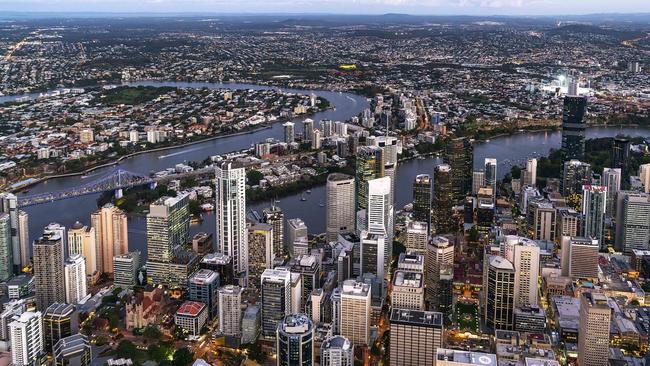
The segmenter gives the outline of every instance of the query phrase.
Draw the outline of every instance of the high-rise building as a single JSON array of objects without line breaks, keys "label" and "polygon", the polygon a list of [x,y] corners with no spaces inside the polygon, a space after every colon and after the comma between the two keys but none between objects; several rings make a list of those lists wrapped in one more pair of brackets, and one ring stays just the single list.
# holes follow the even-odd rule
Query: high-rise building
[{"label": "high-rise building", "polygon": [[40,312],[24,312],[15,320],[9,324],[9,330],[11,341],[11,364],[15,366],[29,366],[35,363],[44,351],[43,326]]},{"label": "high-rise building", "polygon": [[61,339],[55,344],[53,356],[54,360],[53,366],[90,366],[93,358],[92,353],[92,348],[86,336],[82,334],[76,334]]},{"label": "high-rise building", "polygon": [[598,277],[599,265],[599,245],[597,239],[593,238],[575,237],[568,237],[564,236],[561,241],[561,260],[562,276],[577,279],[595,279]]},{"label": "high-rise building", "polygon": [[486,300],[484,317],[486,322],[486,326],[492,329],[513,330],[515,294],[515,269],[512,263],[506,259],[500,256],[489,256],[489,260],[487,276],[484,276],[487,282],[483,287],[486,292],[485,299]]},{"label": "high-rise building", "polygon": [[232,257],[235,275],[240,279],[240,284],[245,285],[248,272],[248,235],[246,227],[246,173],[244,167],[236,167],[229,161],[216,168],[216,197],[215,214],[217,226],[217,232],[216,239],[218,251]]},{"label": "high-rise building", "polygon": [[321,265],[319,259],[313,255],[302,255],[293,259],[288,263],[288,267],[290,267],[291,273],[301,276],[302,290],[300,296],[301,300],[301,304],[307,304],[311,294],[315,290],[321,288]]},{"label": "high-rise building", "polygon": [[505,236],[500,239],[500,245],[503,249],[505,258],[512,263],[515,270],[515,277],[514,292],[515,296],[514,303],[515,308],[516,307],[538,304],[538,281],[540,270],[540,249],[535,241],[523,237],[515,236]]},{"label": "high-rise building", "polygon": [[473,171],[472,186],[472,195],[476,195],[478,193],[479,189],[485,186],[486,176],[485,178],[485,173],[482,169],[478,171]]},{"label": "high-rise building", "polygon": [[606,187],[607,193],[605,213],[607,218],[614,218],[616,215],[615,211],[616,209],[616,196],[620,190],[621,186],[621,169],[605,168],[604,167],[602,177],[602,185]]},{"label": "high-rise building", "polygon": [[313,150],[317,150],[321,149],[322,145],[322,132],[317,129],[313,131],[313,138],[311,142],[311,149]]},{"label": "high-rise building", "polygon": [[493,158],[485,158],[484,162],[485,180],[485,185],[492,188],[493,196],[494,200],[498,194],[497,185],[497,159]]},{"label": "high-rise building", "polygon": [[628,168],[630,159],[630,148],[631,144],[629,139],[621,136],[614,137],[612,148],[612,168],[621,170],[622,177],[628,177],[630,173]]},{"label": "high-rise building", "polygon": [[584,219],[584,236],[590,238],[594,238],[598,240],[601,249],[606,249],[606,244],[604,240],[604,226],[607,195],[607,187],[603,186],[585,185],[583,187],[583,192],[582,211]]},{"label": "high-rise building", "polygon": [[54,345],[61,339],[72,335],[78,333],[79,322],[78,321],[78,315],[73,304],[55,303],[48,307],[46,311],[42,314],[43,328],[44,348],[46,352],[51,354],[53,351]]},{"label": "high-rise building", "polygon": [[529,201],[527,208],[527,228],[529,235],[532,239],[539,240],[555,241],[556,237],[557,221],[556,217],[557,213],[556,209],[552,203],[543,199],[534,199]]},{"label": "high-rise building", "polygon": [[[473,147],[469,137],[455,138],[449,141],[445,149],[444,160],[449,166],[453,172],[450,178],[454,201],[462,201],[471,188],[472,183],[473,165]],[[434,181],[434,190],[436,190],[436,184]]]},{"label": "high-rise building", "polygon": [[134,251],[118,256],[114,257],[113,261],[114,275],[114,286],[124,289],[132,289],[138,282],[138,271],[140,267],[140,263],[141,253],[138,251]]},{"label": "high-rise building", "polygon": [[356,346],[368,346],[370,337],[371,295],[371,290],[370,285],[352,280],[347,280],[342,283],[340,313],[340,334],[348,339]]},{"label": "high-rise building", "polygon": [[261,304],[262,334],[266,337],[274,337],[278,322],[286,315],[291,314],[291,273],[288,268],[280,267],[276,267],[278,268],[265,270],[261,279]]},{"label": "high-rise building", "polygon": [[321,354],[320,361],[320,365],[325,366],[354,366],[354,345],[345,337],[338,335],[333,336],[328,338],[322,343],[320,348]]},{"label": "high-rise building", "polygon": [[191,241],[192,247],[192,251],[196,252],[200,259],[201,259],[206,255],[214,252],[214,247],[213,234],[209,234],[205,232],[199,232],[193,236]]},{"label": "high-rise building", "polygon": [[378,278],[382,278],[387,271],[390,264],[390,259],[392,255],[392,241],[394,233],[393,226],[393,207],[390,201],[390,178],[386,177],[368,181],[368,203],[366,224],[367,232],[370,234],[386,237],[383,248],[378,248],[377,259],[384,268],[377,273]]},{"label": "high-rise building", "polygon": [[581,235],[582,231],[582,215],[578,212],[572,209],[565,207],[558,209],[556,217],[557,218],[556,231],[556,238],[558,239],[564,236],[573,236],[573,237]]},{"label": "high-rise building", "polygon": [[173,260],[175,255],[180,252],[181,246],[187,242],[189,230],[189,198],[187,194],[182,194],[176,197],[162,197],[150,205],[149,213],[147,215],[147,247],[148,251],[147,272],[148,282],[154,284],[170,285],[172,276],[170,269],[170,264]]},{"label": "high-rise building", "polygon": [[609,345],[611,314],[611,310],[608,304],[608,300],[605,295],[596,293],[583,293],[580,300],[579,324],[578,339],[578,365],[601,366],[605,366],[609,365]]},{"label": "high-rise building", "polygon": [[436,350],[442,346],[444,338],[443,323],[443,313],[392,308],[390,315],[390,366],[433,365],[435,358]]},{"label": "high-rise building", "polygon": [[242,316],[241,303],[242,305],[241,298],[243,288],[233,285],[228,285],[218,289],[219,328],[220,332],[225,335],[230,336],[237,337],[241,336],[241,322]]},{"label": "high-rise building", "polygon": [[650,164],[644,164],[639,167],[639,176],[644,188],[644,192],[646,193],[650,193]]},{"label": "high-rise building", "polygon": [[452,269],[454,261],[454,245],[450,243],[446,237],[440,236],[436,236],[429,241],[425,256],[425,282],[426,286],[425,297],[430,309],[437,309],[440,297],[440,274],[446,269]]},{"label": "high-rise building", "polygon": [[452,215],[452,210],[454,202],[454,188],[452,184],[454,184],[455,177],[458,172],[452,170],[451,166],[446,164],[442,164],[434,167],[434,176],[433,199],[432,206],[433,210],[432,214],[432,218],[434,229],[432,232],[441,233],[448,233],[453,231],[454,225]]},{"label": "high-rise building", "polygon": [[293,314],[285,316],[278,324],[276,331],[276,338],[277,366],[314,365],[314,337],[314,325],[309,316],[302,314]]},{"label": "high-rise building", "polygon": [[274,205],[269,208],[265,208],[263,211],[263,222],[273,227],[273,251],[276,256],[280,256],[284,255],[285,251],[284,237],[284,215],[280,207]]},{"label": "high-rise building", "polygon": [[356,161],[356,175],[355,179],[356,185],[356,211],[367,209],[368,205],[368,182],[372,180],[384,177],[384,152],[381,148],[373,146],[362,146],[357,150]]},{"label": "high-rise building", "polygon": [[411,252],[416,252],[422,254],[426,253],[426,248],[428,241],[428,227],[427,223],[419,221],[410,221],[407,225],[405,236],[405,246],[407,251]]},{"label": "high-rise building", "polygon": [[418,271],[396,270],[393,276],[392,290],[391,295],[391,307],[396,309],[425,310],[424,297],[424,280],[423,273]]},{"label": "high-rise building", "polygon": [[14,272],[12,237],[11,219],[9,214],[5,213],[0,213],[0,281],[4,282],[11,278]]},{"label": "high-rise building", "polygon": [[314,137],[314,122],[312,119],[308,118],[304,120],[303,121],[303,129],[302,142],[313,141]]},{"label": "high-rise building", "polygon": [[91,215],[91,225],[95,232],[97,271],[102,272],[113,273],[112,261],[114,256],[123,254],[128,252],[128,223],[126,214],[121,210],[115,206],[109,203]]},{"label": "high-rise building", "polygon": [[356,212],[355,209],[355,181],[353,176],[340,173],[332,173],[327,177],[326,192],[326,237],[328,242],[336,241],[339,233],[353,231],[355,227]]},{"label": "high-rise building", "polygon": [[397,166],[398,164],[398,141],[397,137],[391,136],[386,136],[382,135],[372,139],[375,145],[382,149],[383,153],[384,172],[384,176],[391,178],[390,202],[394,202],[394,197]]},{"label": "high-rise building", "polygon": [[220,279],[218,273],[208,269],[199,269],[190,277],[188,286],[189,288],[189,294],[188,298],[192,301],[201,302],[207,305],[208,313],[208,317],[211,319],[217,315],[218,307],[218,295],[217,295],[220,285]]},{"label": "high-rise building", "polygon": [[283,124],[284,140],[285,143],[290,144],[295,142],[295,124],[292,122],[288,121]]},{"label": "high-rise building", "polygon": [[617,210],[616,231],[615,240],[617,249],[627,254],[631,254],[634,249],[641,250],[646,250],[650,249],[649,245],[650,237],[650,198],[648,194],[625,191],[621,191],[618,196],[617,205]]},{"label": "high-rise building", "polygon": [[380,278],[384,278],[384,260],[387,237],[382,234],[372,234],[364,230],[360,234],[360,261],[361,273],[371,273]]},{"label": "high-rise building", "polygon": [[52,304],[58,302],[65,302],[64,262],[64,251],[62,239],[56,234],[45,235],[35,241],[33,246],[34,258],[34,279],[36,296],[37,308],[43,310]]},{"label": "high-rise building", "polygon": [[[289,250],[290,255],[294,257],[303,254],[307,254],[308,250],[306,250],[308,248],[302,248],[302,246],[307,245],[308,232],[308,228],[303,219],[297,218],[287,220],[287,233],[286,237],[287,241],[287,246]],[[305,250],[306,252],[300,253]]]},{"label": "high-rise building", "polygon": [[427,224],[427,231],[431,225],[432,180],[429,175],[422,174],[416,176],[413,186],[413,220],[423,222]]},{"label": "high-rise building", "polygon": [[250,288],[259,289],[261,275],[266,269],[273,268],[273,263],[276,256],[274,252],[273,239],[273,226],[262,223],[258,223],[248,227],[249,260],[249,276],[248,280]]},{"label": "high-rise building", "polygon": [[256,342],[260,332],[260,311],[259,306],[255,305],[249,305],[244,312],[242,317],[241,326],[242,334],[241,341],[243,344]]},{"label": "high-rise building", "polygon": [[95,229],[84,225],[77,221],[70,229],[68,232],[68,255],[79,254],[84,257],[86,264],[86,274],[90,282],[93,284],[99,275],[97,257],[97,246]]},{"label": "high-rise building", "polygon": [[18,209],[18,197],[12,193],[0,193],[0,212],[8,214],[11,228],[11,259],[14,267],[14,271],[17,272],[23,267],[29,265],[30,261],[30,245],[28,235],[28,214]]},{"label": "high-rise building", "polygon": [[439,348],[435,351],[436,355],[434,366],[497,366],[497,356],[493,354],[489,354],[480,352],[472,352]]},{"label": "high-rise building", "polygon": [[64,268],[65,287],[66,291],[65,296],[67,304],[76,304],[86,297],[87,293],[86,271],[85,266],[85,259],[79,254],[73,254],[65,261]]},{"label": "high-rise building", "polygon": [[563,162],[573,159],[583,160],[585,149],[585,132],[586,124],[584,120],[587,104],[587,98],[582,96],[566,96],[564,100],[562,126],[562,142],[561,149]]},{"label": "high-rise building", "polygon": [[591,178],[592,174],[591,165],[577,160],[571,160],[565,162],[563,166],[562,187],[562,194],[566,197],[575,194],[581,194],[583,185],[591,185]]},{"label": "high-rise building", "polygon": [[532,186],[536,186],[537,174],[537,159],[535,158],[530,158],[527,160],[526,171],[526,179],[522,183],[522,184]]}]

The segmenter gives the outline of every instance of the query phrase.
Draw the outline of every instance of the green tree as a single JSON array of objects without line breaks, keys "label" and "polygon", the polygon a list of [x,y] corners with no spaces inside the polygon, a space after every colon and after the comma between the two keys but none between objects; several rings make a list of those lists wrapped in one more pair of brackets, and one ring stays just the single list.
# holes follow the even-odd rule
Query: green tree
[{"label": "green tree", "polygon": [[130,341],[126,340],[122,340],[118,345],[116,349],[116,355],[120,358],[132,358],[133,356],[137,351],[137,349],[135,345]]},{"label": "green tree", "polygon": [[193,363],[194,357],[193,353],[192,353],[186,346],[175,351],[173,358],[173,365],[176,366],[185,366],[189,365]]},{"label": "green tree", "polygon": [[157,326],[153,325],[149,325],[144,329],[142,333],[145,338],[154,339],[158,339],[162,337],[162,333]]},{"label": "green tree", "polygon": [[247,175],[247,181],[249,185],[253,186],[258,185],[261,179],[263,179],[263,174],[260,172],[256,170],[249,170],[246,175]]}]

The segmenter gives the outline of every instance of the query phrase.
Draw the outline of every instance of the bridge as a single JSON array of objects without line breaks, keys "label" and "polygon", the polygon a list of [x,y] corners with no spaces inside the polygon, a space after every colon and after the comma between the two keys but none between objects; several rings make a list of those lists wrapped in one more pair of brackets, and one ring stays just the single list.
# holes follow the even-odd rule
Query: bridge
[{"label": "bridge", "polygon": [[150,177],[117,168],[90,181],[82,185],[73,187],[59,191],[20,196],[18,198],[18,206],[23,207],[35,205],[86,195],[109,191],[115,191],[121,193],[121,190],[137,186],[150,185],[175,179],[180,179],[192,176],[214,174],[214,168],[208,167],[184,173],[173,174],[157,177]]}]

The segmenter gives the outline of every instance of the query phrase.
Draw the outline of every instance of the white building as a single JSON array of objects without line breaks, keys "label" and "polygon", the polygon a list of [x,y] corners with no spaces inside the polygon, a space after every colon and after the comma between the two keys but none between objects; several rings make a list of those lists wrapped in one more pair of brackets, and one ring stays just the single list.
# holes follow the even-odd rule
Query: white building
[{"label": "white building", "polygon": [[84,298],[86,297],[87,293],[86,271],[85,264],[85,259],[79,254],[72,254],[66,261],[64,267],[64,271],[66,295],[66,302],[70,304],[76,304]]},{"label": "white building", "polygon": [[9,324],[9,332],[11,336],[11,347],[12,365],[17,366],[26,366],[31,365],[36,361],[38,356],[42,354],[44,350],[44,342],[43,333],[42,316],[40,312],[23,312],[20,317]]},{"label": "white building", "polygon": [[504,257],[512,263],[515,269],[515,307],[527,305],[537,305],[538,301],[538,278],[540,271],[540,265],[539,261],[540,255],[540,249],[535,241],[522,237],[512,235],[501,238],[504,253]]},{"label": "white building", "polygon": [[353,176],[339,173],[332,173],[327,177],[326,192],[326,208],[327,240],[329,242],[336,241],[339,233],[354,230],[355,222],[355,180]]},{"label": "white building", "polygon": [[219,329],[222,334],[229,336],[233,336],[237,337],[241,336],[241,319],[242,315],[241,304],[241,295],[244,289],[238,286],[229,285],[219,288],[218,293],[219,325]]},{"label": "white building", "polygon": [[356,346],[361,346],[368,345],[370,336],[371,294],[370,285],[352,280],[347,280],[342,283],[341,300],[341,305],[340,334],[348,339]]}]

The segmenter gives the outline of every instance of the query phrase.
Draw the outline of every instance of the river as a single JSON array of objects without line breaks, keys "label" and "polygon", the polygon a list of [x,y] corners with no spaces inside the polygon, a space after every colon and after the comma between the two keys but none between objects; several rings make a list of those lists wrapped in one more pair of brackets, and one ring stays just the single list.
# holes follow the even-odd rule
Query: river
[{"label": "river", "polygon": [[[256,131],[249,134],[227,137],[163,151],[142,154],[124,160],[118,165],[123,169],[138,173],[147,174],[152,171],[158,171],[186,161],[200,161],[210,156],[250,147],[254,143],[270,137],[282,139],[282,128],[279,122],[270,128]],[[551,148],[559,148],[562,134],[558,131],[524,133],[495,138],[490,141],[476,143],[474,151],[475,168],[479,168],[484,158],[490,157],[498,159],[498,176],[502,177],[509,171],[512,164],[522,164],[527,158],[547,155]],[[96,208],[96,200],[99,194],[73,198],[24,208],[30,214],[30,240],[34,239],[41,235],[43,227],[50,222],[57,222],[69,227],[77,220],[89,225],[90,215]],[[318,205],[325,202],[325,186],[312,188],[311,194],[306,194],[307,201],[300,201],[301,193],[281,198],[279,204],[287,218],[300,217],[305,221],[311,233],[319,233],[325,231],[325,208]],[[317,121],[327,119],[345,121],[369,106],[366,98],[354,94],[325,91],[282,88],[285,92],[308,94],[312,93],[327,99],[337,109],[324,111],[309,117]],[[433,174],[434,167],[440,163],[440,159],[434,157],[421,160],[417,159],[405,162],[398,167],[395,198],[396,208],[400,209],[412,200],[411,184],[417,174]],[[58,190],[79,185],[115,167],[106,167],[93,172],[85,180],[78,176],[52,179],[30,187],[30,194]],[[146,259],[145,217],[134,217],[129,219],[129,250],[141,250]],[[170,86],[199,88],[258,89],[271,89],[271,87],[245,84],[221,84],[174,82],[139,82],[132,85]],[[587,138],[610,137],[619,134],[650,137],[650,129],[627,127],[622,128],[606,127],[595,127],[587,130]],[[191,226],[191,234],[201,231],[215,233],[215,220],[213,214],[205,214],[203,223]],[[249,206],[249,210],[260,211],[271,202],[260,202]],[[297,124],[297,133],[301,132],[301,125]],[[300,122],[305,118],[297,118],[293,122]]]}]

